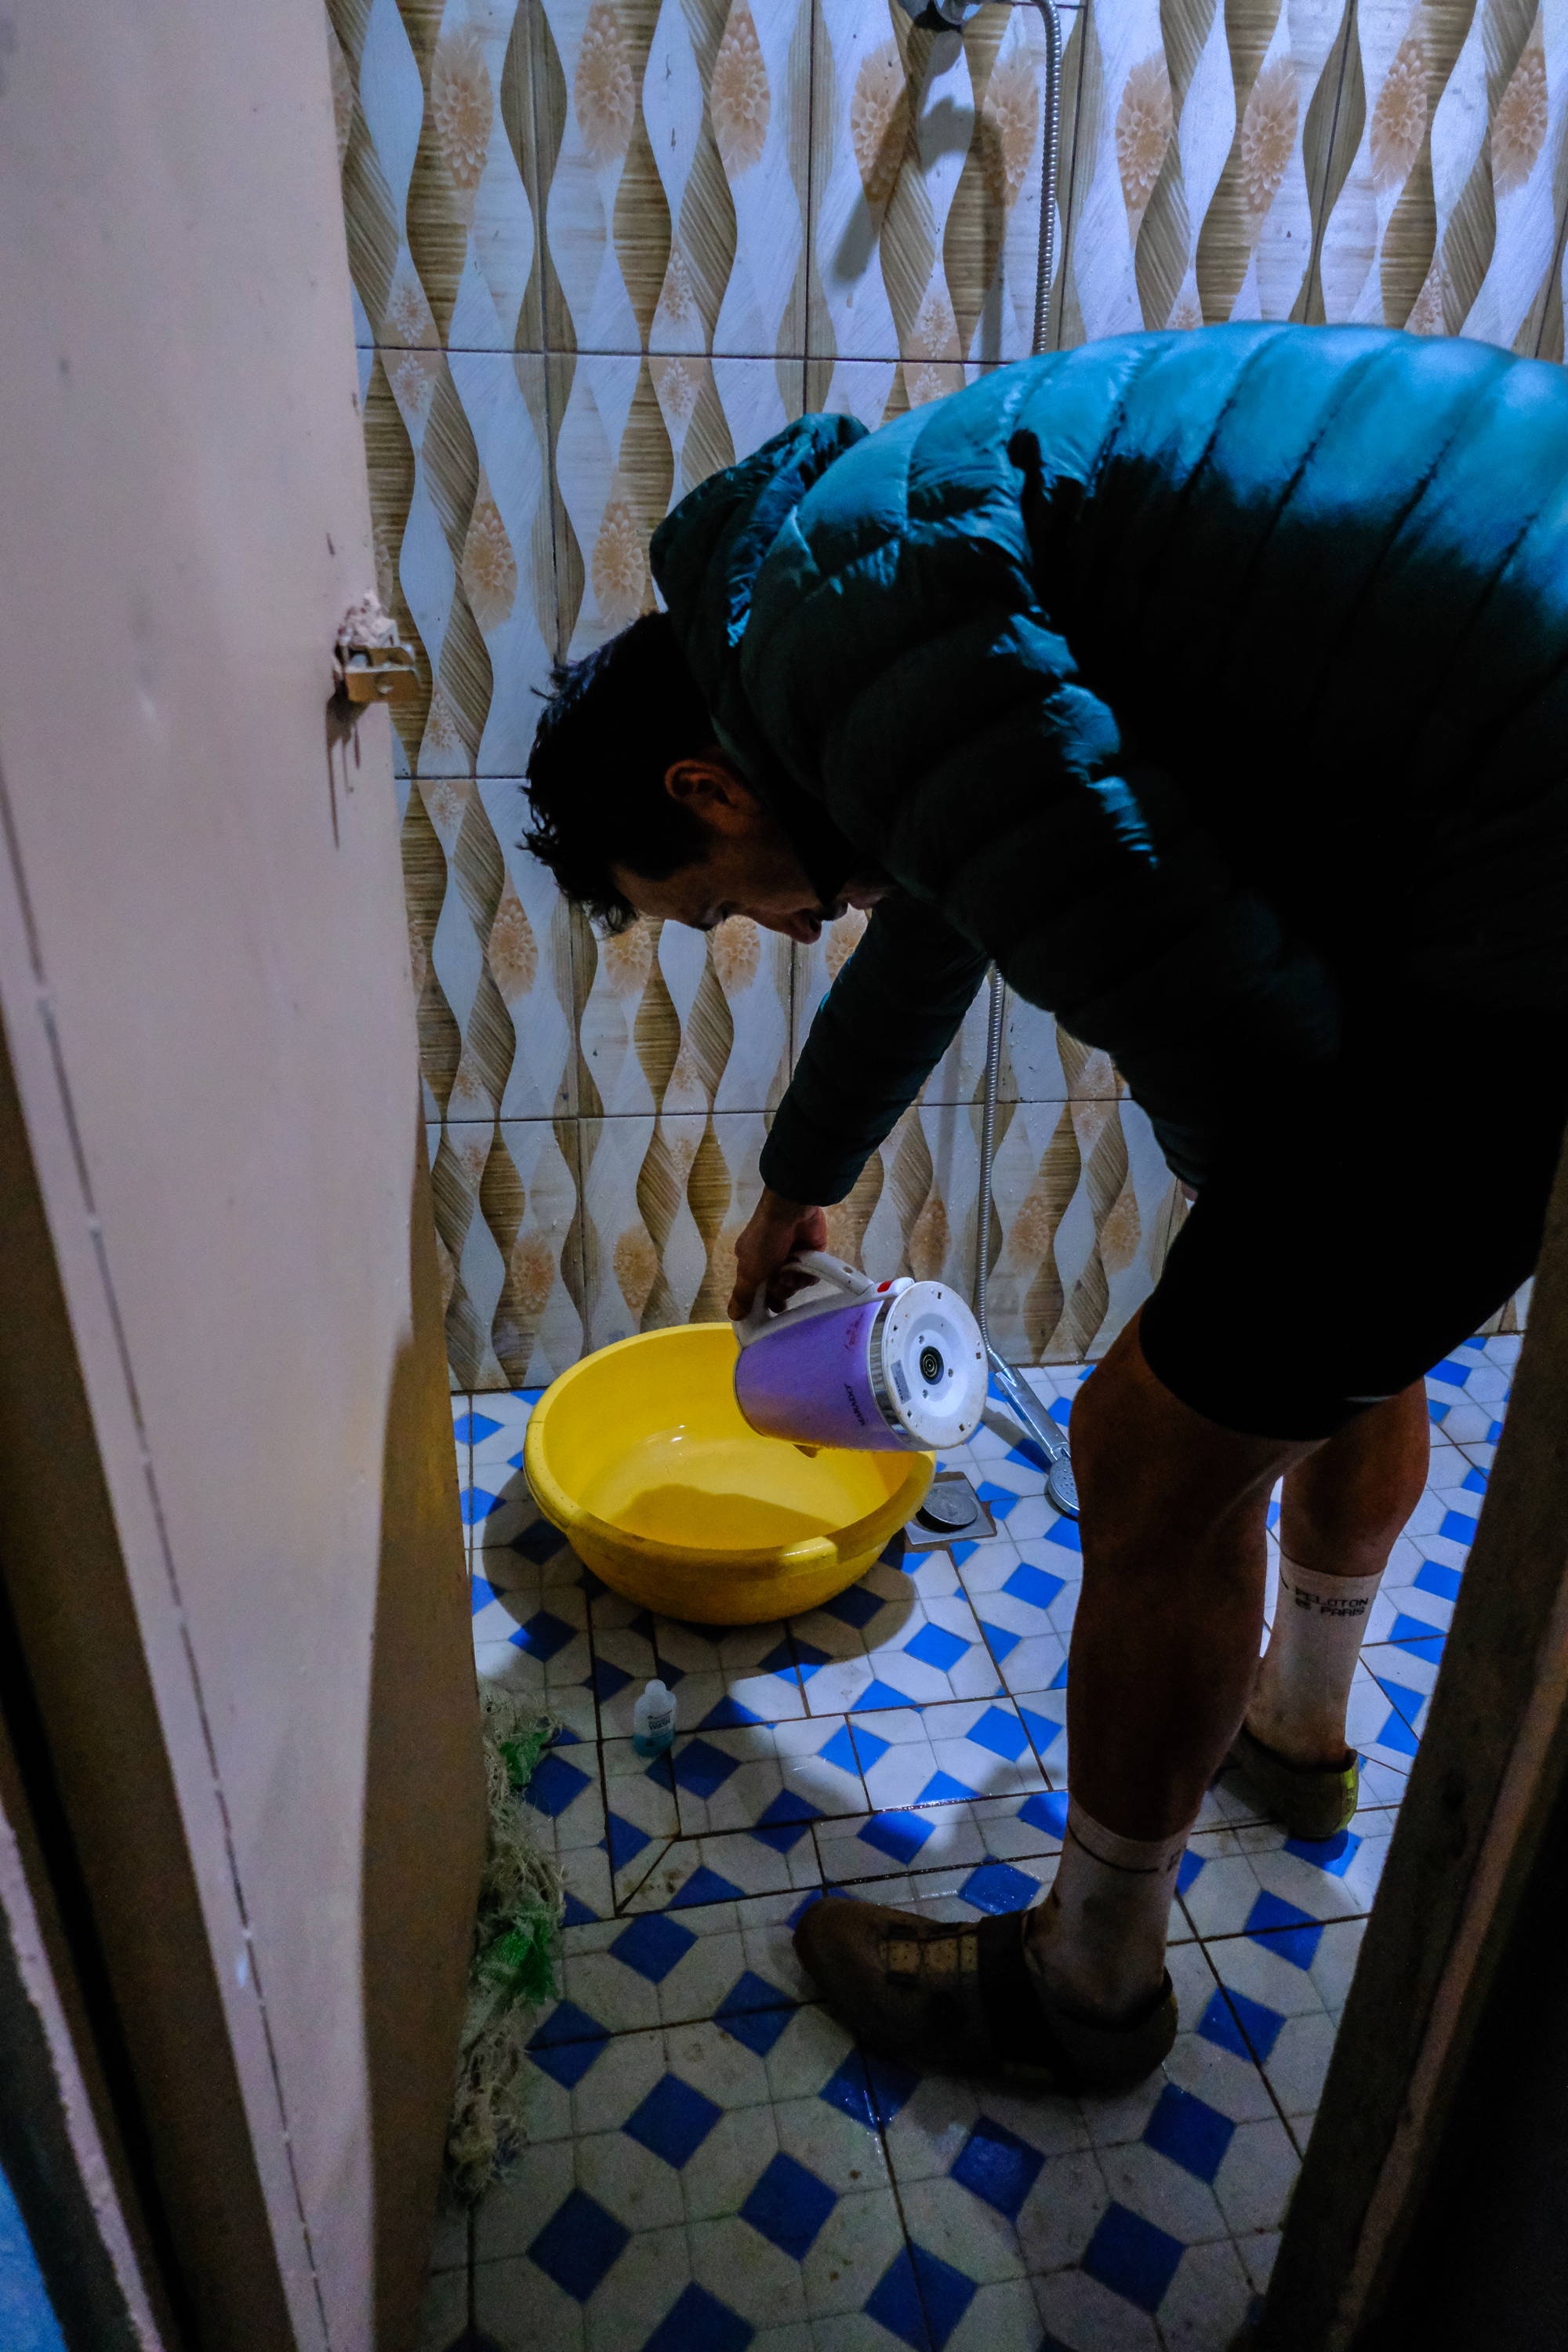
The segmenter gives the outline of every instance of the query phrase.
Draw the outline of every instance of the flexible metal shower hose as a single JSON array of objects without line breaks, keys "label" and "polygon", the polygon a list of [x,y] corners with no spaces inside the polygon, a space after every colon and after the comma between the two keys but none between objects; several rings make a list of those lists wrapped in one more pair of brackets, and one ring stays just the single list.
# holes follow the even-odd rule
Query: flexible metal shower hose
[{"label": "flexible metal shower hose", "polygon": [[[1035,0],[1045,26],[1047,51],[1039,236],[1031,353],[1040,355],[1047,347],[1055,246],[1056,205],[1059,152],[1060,26],[1054,0]],[[1006,984],[994,964],[990,971],[990,993],[978,1189],[974,1310],[987,1350],[992,1349],[987,1314],[996,1112],[1001,1054],[1005,1023]]]}]

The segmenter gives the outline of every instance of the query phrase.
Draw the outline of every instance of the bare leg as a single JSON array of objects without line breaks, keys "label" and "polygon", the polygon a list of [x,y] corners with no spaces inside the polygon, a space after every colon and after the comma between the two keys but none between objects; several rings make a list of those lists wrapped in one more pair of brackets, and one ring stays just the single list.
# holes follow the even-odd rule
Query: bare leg
[{"label": "bare leg", "polygon": [[1247,1712],[1247,1727],[1268,1749],[1299,1766],[1340,1769],[1346,1758],[1345,1717],[1362,1638],[1391,1549],[1420,1496],[1428,1465],[1429,1436],[1424,1384],[1418,1383],[1362,1414],[1286,1476],[1281,1523],[1281,1601]]},{"label": "bare leg", "polygon": [[1319,1573],[1356,1578],[1383,1572],[1393,1545],[1418,1504],[1426,1479],[1430,1450],[1430,1425],[1424,1381],[1366,1411],[1286,1475],[1279,1536],[1282,1549],[1297,1564]]},{"label": "bare leg", "polygon": [[1308,1444],[1247,1436],[1223,1428],[1184,1405],[1157,1380],[1143,1359],[1133,1321],[1074,1402],[1073,1454],[1082,1506],[1083,1586],[1073,1633],[1068,1688],[1070,1775],[1073,1797],[1099,1822],[1121,1835],[1146,1841],[1171,1836],[1190,1825],[1241,1721],[1253,1685],[1262,1627],[1267,1505],[1275,1480],[1313,1450]]}]

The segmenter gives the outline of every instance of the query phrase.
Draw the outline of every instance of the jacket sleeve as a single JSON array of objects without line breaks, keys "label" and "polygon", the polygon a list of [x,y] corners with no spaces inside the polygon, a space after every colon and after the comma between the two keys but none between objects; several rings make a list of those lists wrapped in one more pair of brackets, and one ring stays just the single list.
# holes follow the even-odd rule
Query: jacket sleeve
[{"label": "jacket sleeve", "polygon": [[763,1182],[788,1199],[829,1205],[847,1194],[869,1155],[888,1134],[950,1045],[984,975],[988,957],[947,923],[937,909],[895,892],[876,906],[862,939],[816,1013],[791,1083],[775,1116],[760,1163]]},{"label": "jacket sleeve", "polygon": [[[1000,970],[1020,996],[1058,1014],[1074,1034],[1109,1053],[1155,1125],[1179,1173],[1203,1175],[1226,1126],[1338,1052],[1341,1010],[1336,983],[1320,957],[1231,862],[1174,777],[1142,756],[1111,708],[1083,681],[1069,646],[1040,610],[988,591],[987,568],[910,535],[882,555],[879,592],[903,616],[895,638],[870,614],[858,632],[857,593],[831,576],[815,593],[837,603],[837,677],[824,680],[819,659],[811,698],[793,697],[793,762],[816,783],[838,828]],[[1267,745],[1259,745],[1258,791],[1267,791]]]}]

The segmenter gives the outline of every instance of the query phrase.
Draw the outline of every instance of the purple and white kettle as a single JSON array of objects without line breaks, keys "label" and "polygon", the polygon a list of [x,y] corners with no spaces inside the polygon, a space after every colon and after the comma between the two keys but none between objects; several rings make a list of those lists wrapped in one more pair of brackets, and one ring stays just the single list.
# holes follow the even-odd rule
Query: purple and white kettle
[{"label": "purple and white kettle", "polygon": [[745,1320],[732,1325],[739,1346],[734,1380],[737,1405],[753,1430],[803,1445],[878,1451],[944,1449],[963,1444],[980,1422],[987,1391],[986,1354],[977,1323],[965,1303],[944,1285],[900,1277],[879,1285],[826,1253],[804,1250],[793,1261],[837,1295],[806,1295],[773,1316],[761,1289]]}]

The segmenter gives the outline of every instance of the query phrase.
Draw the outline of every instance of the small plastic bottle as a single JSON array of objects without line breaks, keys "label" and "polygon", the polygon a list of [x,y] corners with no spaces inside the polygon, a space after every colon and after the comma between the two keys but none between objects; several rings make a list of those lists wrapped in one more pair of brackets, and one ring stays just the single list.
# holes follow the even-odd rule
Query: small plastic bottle
[{"label": "small plastic bottle", "polygon": [[673,1694],[659,1678],[649,1681],[637,1701],[634,1711],[633,1732],[635,1750],[641,1756],[653,1757],[668,1749],[672,1743],[675,1730],[675,1701]]}]

